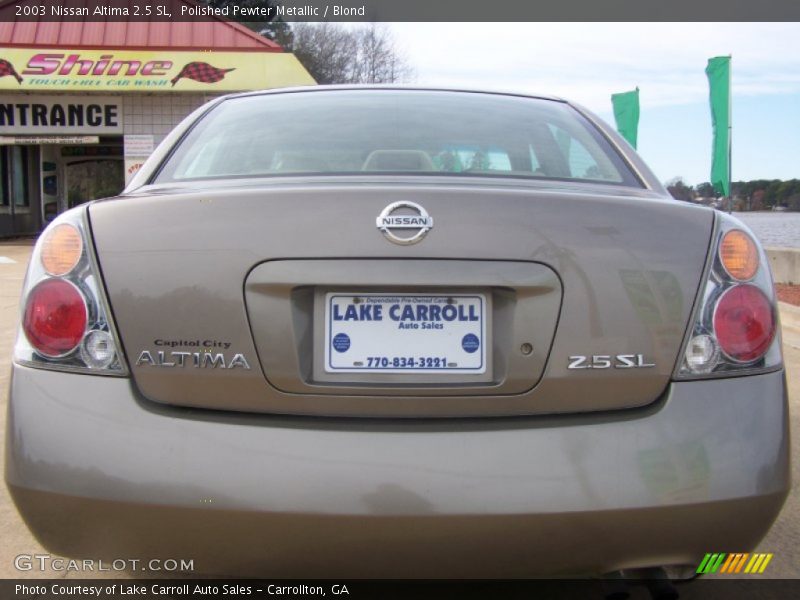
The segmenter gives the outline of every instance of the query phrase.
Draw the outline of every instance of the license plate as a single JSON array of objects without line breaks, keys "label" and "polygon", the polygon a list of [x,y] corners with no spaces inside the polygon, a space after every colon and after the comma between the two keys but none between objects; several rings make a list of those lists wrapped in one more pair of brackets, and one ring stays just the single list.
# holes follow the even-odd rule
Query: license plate
[{"label": "license plate", "polygon": [[379,372],[386,373],[466,373],[481,374],[486,372],[486,296],[479,294],[468,295],[354,294],[328,293],[325,298],[325,371],[351,373]]}]

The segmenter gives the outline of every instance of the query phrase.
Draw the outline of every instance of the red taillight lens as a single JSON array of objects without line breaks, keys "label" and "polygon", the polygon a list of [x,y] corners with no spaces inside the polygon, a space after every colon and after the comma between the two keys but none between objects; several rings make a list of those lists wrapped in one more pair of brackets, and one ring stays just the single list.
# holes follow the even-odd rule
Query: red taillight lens
[{"label": "red taillight lens", "polygon": [[28,294],[23,321],[23,329],[29,341],[38,352],[47,357],[55,357],[62,356],[72,351],[80,344],[86,329],[88,315],[85,301],[81,293],[73,284],[61,279],[46,279],[35,286]]},{"label": "red taillight lens", "polygon": [[776,325],[773,311],[770,301],[760,289],[753,285],[737,285],[727,290],[719,299],[714,313],[713,322],[714,331],[721,350],[731,359],[741,362],[751,362],[760,358],[767,352],[775,334]]}]

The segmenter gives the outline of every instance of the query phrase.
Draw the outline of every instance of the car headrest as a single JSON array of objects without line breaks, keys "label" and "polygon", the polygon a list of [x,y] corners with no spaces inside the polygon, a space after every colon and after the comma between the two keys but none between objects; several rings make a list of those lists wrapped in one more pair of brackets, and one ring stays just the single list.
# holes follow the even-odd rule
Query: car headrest
[{"label": "car headrest", "polygon": [[432,160],[426,152],[419,150],[375,150],[369,154],[362,167],[362,171],[432,171],[436,170]]}]

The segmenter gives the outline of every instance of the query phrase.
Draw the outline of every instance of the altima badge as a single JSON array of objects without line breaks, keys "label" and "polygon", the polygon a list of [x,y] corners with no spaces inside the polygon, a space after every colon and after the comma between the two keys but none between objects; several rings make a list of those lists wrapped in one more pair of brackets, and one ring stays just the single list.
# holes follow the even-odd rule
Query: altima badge
[{"label": "altima badge", "polygon": [[[376,219],[376,226],[390,241],[402,245],[409,245],[421,241],[433,226],[433,219],[421,205],[408,201],[398,201],[387,206]],[[409,237],[403,237],[397,234],[392,230],[417,230]]]},{"label": "altima badge", "polygon": [[218,368],[225,369],[241,368],[247,370],[251,368],[243,354],[239,353],[234,354],[229,360],[224,353],[216,353],[207,351],[199,352],[160,351],[152,352],[143,349],[136,362],[136,366],[145,365],[168,368],[183,367],[191,367],[204,369],[209,368],[214,369]]}]

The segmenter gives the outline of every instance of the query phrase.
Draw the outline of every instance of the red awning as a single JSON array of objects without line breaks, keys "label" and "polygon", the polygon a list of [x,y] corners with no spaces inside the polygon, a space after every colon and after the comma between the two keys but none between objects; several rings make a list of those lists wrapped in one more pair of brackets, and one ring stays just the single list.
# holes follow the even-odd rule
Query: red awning
[{"label": "red awning", "polygon": [[[10,0],[0,2],[0,45],[11,47],[17,46],[58,47],[97,49],[109,48],[137,50],[184,50],[254,52],[283,52],[280,45],[236,23],[213,17],[196,17],[191,21],[144,21],[140,22],[90,21],[17,20],[15,13],[17,5],[40,5],[36,0]],[[193,7],[198,5],[190,0],[172,0],[174,5],[184,4]],[[81,2],[71,2],[69,6],[81,6]]]}]

